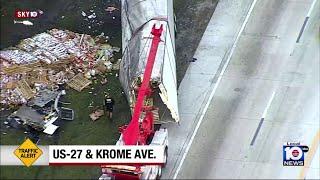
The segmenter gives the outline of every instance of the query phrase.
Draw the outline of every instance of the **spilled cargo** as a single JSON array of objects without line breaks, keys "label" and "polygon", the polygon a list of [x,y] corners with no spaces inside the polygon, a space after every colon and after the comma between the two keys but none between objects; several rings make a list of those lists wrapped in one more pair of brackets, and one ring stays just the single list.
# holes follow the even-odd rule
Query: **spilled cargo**
[{"label": "spilled cargo", "polygon": [[1,75],[1,95],[0,97],[1,111],[7,108],[16,110],[7,117],[5,123],[9,125],[16,124],[26,129],[30,127],[35,130],[51,135],[60,127],[54,124],[58,119],[70,121],[74,120],[74,110],[61,106],[60,97],[66,94],[65,88],[69,87],[79,92],[91,85],[93,81],[98,81],[96,76],[100,75],[104,77],[107,72],[119,69],[120,60],[115,60],[112,55],[120,49],[107,43],[108,38],[102,34],[96,37],[92,37],[89,35],[76,33],[66,30],[53,29],[23,40],[15,47],[11,47],[0,51]]},{"label": "spilled cargo", "polygon": [[56,91],[60,85],[66,84],[77,91],[81,91],[91,84],[91,78],[96,75],[105,73],[118,68],[120,60],[113,60],[113,52],[119,51],[119,48],[113,47],[107,43],[107,39],[103,34],[93,38],[89,35],[76,33],[66,30],[52,29],[21,41],[16,47],[11,47],[0,51],[1,75],[1,92],[0,103],[6,105],[18,105],[25,104],[33,99],[40,94],[41,90],[46,89]]}]

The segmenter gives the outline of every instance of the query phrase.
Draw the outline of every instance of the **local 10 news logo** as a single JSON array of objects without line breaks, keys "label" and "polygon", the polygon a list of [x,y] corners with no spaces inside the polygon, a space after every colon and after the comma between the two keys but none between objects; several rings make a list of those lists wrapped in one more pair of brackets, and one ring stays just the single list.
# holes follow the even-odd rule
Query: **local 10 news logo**
[{"label": "local 10 news logo", "polygon": [[300,143],[287,142],[287,143],[283,145],[283,166],[304,166],[304,161],[305,153],[308,152],[309,148],[309,147],[305,145],[301,145]]}]

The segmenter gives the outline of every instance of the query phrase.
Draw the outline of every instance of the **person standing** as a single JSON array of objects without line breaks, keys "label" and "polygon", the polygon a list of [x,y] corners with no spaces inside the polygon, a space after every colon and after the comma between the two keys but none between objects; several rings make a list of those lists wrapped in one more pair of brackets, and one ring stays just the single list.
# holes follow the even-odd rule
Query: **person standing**
[{"label": "person standing", "polygon": [[113,116],[113,110],[114,104],[115,102],[113,98],[111,98],[108,94],[105,99],[105,102],[104,103],[107,117],[111,120]]}]

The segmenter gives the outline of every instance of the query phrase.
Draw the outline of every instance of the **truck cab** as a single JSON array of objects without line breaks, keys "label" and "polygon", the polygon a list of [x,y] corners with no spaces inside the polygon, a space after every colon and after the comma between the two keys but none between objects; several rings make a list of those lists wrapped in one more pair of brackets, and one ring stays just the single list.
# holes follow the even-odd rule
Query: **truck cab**
[{"label": "truck cab", "polygon": [[[110,179],[115,180],[120,179],[128,179],[132,180],[137,179],[135,180],[142,179],[160,179],[160,178],[162,174],[162,168],[164,168],[166,164],[167,160],[168,150],[168,130],[164,128],[159,128],[159,129],[155,131],[154,135],[149,145],[163,145],[165,146],[164,157],[164,164],[160,165],[106,165],[102,166],[102,174],[99,180],[106,180]],[[124,145],[124,143],[122,139],[122,135],[121,135],[116,145]]]}]

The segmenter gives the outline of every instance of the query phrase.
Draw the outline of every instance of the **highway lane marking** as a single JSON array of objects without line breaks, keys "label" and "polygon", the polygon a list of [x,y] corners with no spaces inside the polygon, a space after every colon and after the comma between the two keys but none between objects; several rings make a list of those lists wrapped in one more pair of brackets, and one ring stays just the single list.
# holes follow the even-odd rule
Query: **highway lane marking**
[{"label": "highway lane marking", "polygon": [[250,144],[252,146],[253,146],[257,136],[263,123],[264,119],[263,117],[260,121],[258,126],[256,130],[253,138]]},{"label": "highway lane marking", "polygon": [[298,37],[296,41],[296,43],[299,43],[301,37],[304,31],[308,21],[312,12],[317,1],[318,0],[314,0],[308,12],[306,17],[305,18],[304,22],[300,30]]},{"label": "highway lane marking", "polygon": [[299,34],[297,38],[296,43],[299,43],[301,37],[304,31],[306,25],[309,19],[309,17],[306,17],[304,21],[303,25],[300,30]]},{"label": "highway lane marking", "polygon": [[308,12],[307,17],[310,17],[311,14],[317,1],[318,0],[314,0]]},{"label": "highway lane marking", "polygon": [[260,130],[266,116],[269,108],[274,98],[275,94],[276,91],[273,91],[273,92],[264,111],[262,115],[262,117],[256,130],[253,138],[250,144],[251,146],[253,145]]},{"label": "highway lane marking", "polygon": [[250,8],[242,25],[240,30],[237,35],[236,39],[232,46],[231,50],[228,56],[227,60],[222,69],[217,80],[210,95],[204,108],[194,131],[184,153],[177,169],[173,177],[173,179],[176,179],[180,171],[185,159],[187,154],[189,151],[196,134],[203,120],[204,116],[215,93],[219,84],[220,84],[222,77],[230,61],[241,35],[244,30],[247,23],[255,5],[258,0],[253,0],[253,2],[251,4]]},{"label": "highway lane marking", "polygon": [[264,110],[263,114],[262,115],[263,120],[265,117],[266,117],[268,109],[269,109],[272,102],[274,98],[276,91],[273,91],[272,95],[271,96],[265,109]]},{"label": "highway lane marking", "polygon": [[310,165],[317,150],[319,145],[320,137],[320,133],[319,128],[315,136],[314,137],[308,153],[307,152],[307,156],[305,162],[305,163],[300,172],[298,180],[299,179],[303,179],[307,178],[305,177],[310,167]]}]

